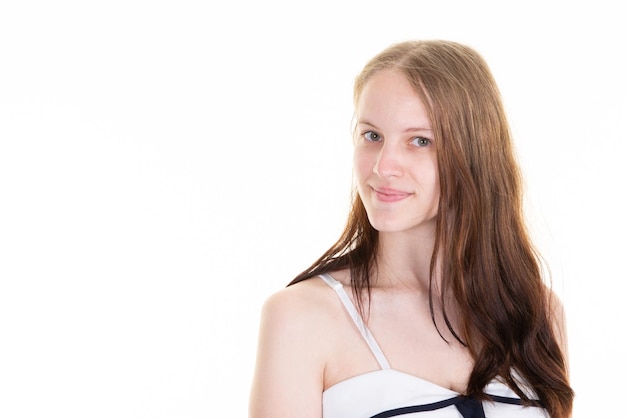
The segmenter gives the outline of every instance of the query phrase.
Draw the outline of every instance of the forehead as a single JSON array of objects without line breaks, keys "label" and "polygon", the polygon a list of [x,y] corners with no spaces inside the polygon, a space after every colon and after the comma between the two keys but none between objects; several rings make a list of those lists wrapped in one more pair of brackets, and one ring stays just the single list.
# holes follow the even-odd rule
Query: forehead
[{"label": "forehead", "polygon": [[357,118],[360,121],[365,119],[369,121],[375,120],[393,122],[403,121],[425,125],[430,125],[427,109],[422,100],[411,83],[403,73],[396,69],[385,69],[374,74],[364,85],[356,105]]}]

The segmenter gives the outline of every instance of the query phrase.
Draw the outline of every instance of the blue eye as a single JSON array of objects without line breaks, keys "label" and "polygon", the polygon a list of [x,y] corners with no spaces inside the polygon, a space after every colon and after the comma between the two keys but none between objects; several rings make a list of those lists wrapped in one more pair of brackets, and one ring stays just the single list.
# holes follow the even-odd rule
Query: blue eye
[{"label": "blue eye", "polygon": [[377,142],[381,140],[381,136],[375,132],[371,131],[368,131],[363,134],[363,135],[366,140],[374,142]]},{"label": "blue eye", "polygon": [[412,140],[412,142],[413,144],[419,147],[423,147],[427,146],[431,144],[431,140],[427,138],[421,137],[417,137]]}]

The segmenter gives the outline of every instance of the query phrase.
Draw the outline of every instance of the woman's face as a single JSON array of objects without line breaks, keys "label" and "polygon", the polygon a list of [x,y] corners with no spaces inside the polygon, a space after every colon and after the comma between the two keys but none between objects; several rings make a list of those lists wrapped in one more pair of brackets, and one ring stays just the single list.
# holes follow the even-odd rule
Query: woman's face
[{"label": "woman's face", "polygon": [[389,69],[378,72],[366,82],[357,104],[357,119],[354,155],[354,167],[358,193],[366,209],[370,223],[379,232],[397,232],[422,229],[428,233],[434,233],[440,190],[436,151],[430,122],[424,105],[405,76],[397,70]]}]

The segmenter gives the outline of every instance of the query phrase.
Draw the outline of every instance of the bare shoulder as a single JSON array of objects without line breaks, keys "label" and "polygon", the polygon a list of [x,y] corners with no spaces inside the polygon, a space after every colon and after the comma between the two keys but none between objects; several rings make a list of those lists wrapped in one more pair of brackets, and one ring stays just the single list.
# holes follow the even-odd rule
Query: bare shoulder
[{"label": "bare shoulder", "polygon": [[268,297],[263,305],[261,313],[261,330],[276,332],[283,334],[287,333],[292,337],[291,342],[299,342],[294,337],[299,336],[304,339],[308,339],[312,334],[327,329],[328,322],[332,320],[337,305],[332,290],[320,279],[312,278],[280,290]]},{"label": "bare shoulder", "polygon": [[314,278],[292,285],[273,294],[266,300],[262,308],[257,353],[256,367],[253,381],[250,404],[250,417],[321,417],[321,401],[324,384],[324,368],[332,350],[332,332],[329,328],[336,303],[332,303],[333,292],[322,280]]},{"label": "bare shoulder", "polygon": [[331,339],[331,326],[337,314],[338,305],[333,290],[319,278],[312,278],[280,290],[270,296],[264,303],[262,308],[260,329],[261,337],[265,336],[281,341],[281,351],[292,350],[301,354],[303,358],[315,360],[321,363],[331,349],[329,343]]},{"label": "bare shoulder", "polygon": [[268,297],[264,303],[262,311],[263,314],[282,313],[288,313],[292,315],[308,315],[314,313],[322,313],[324,305],[327,305],[329,301],[330,289],[323,281],[317,278],[312,278],[287,287],[276,292]]}]

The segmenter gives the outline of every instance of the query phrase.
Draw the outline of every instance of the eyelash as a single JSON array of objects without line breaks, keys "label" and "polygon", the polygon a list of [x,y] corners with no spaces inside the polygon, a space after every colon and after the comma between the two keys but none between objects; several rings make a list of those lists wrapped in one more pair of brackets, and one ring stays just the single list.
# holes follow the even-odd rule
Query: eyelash
[{"label": "eyelash", "polygon": [[[367,141],[374,142],[379,142],[381,139],[381,135],[373,131],[367,131],[362,134],[362,135]],[[411,139],[411,143],[413,143],[417,141],[418,143],[422,142],[426,143],[418,144],[415,145],[421,147],[429,145],[433,142],[429,139],[424,137],[415,137]],[[376,136],[376,139],[372,138],[372,136]]]},{"label": "eyelash", "polygon": [[417,142],[425,141],[426,143],[418,146],[426,146],[431,144],[432,142],[430,139],[422,137],[415,137],[412,142],[418,141]]},{"label": "eyelash", "polygon": [[[377,133],[373,131],[367,131],[362,134],[362,135],[367,141],[376,142],[378,142],[381,138],[381,136]],[[373,136],[374,135],[378,138],[376,139],[372,139],[371,136]]]}]

